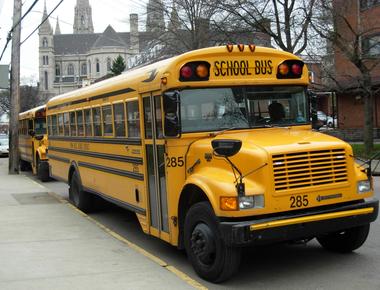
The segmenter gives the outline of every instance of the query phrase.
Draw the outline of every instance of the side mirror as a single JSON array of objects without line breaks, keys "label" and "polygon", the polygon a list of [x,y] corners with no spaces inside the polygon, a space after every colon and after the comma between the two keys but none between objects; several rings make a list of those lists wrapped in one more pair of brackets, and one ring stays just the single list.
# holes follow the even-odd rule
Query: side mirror
[{"label": "side mirror", "polygon": [[28,134],[32,137],[36,136],[35,135],[35,131],[31,129],[29,129]]},{"label": "side mirror", "polygon": [[214,150],[217,154],[223,157],[230,157],[236,154],[240,151],[242,144],[241,140],[231,139],[216,139],[211,141],[211,143]]},{"label": "side mirror", "polygon": [[309,100],[310,110],[310,116],[312,124],[312,128],[317,129],[318,129],[318,125],[317,110],[317,95],[314,93],[310,91],[308,91],[307,93]]},{"label": "side mirror", "polygon": [[164,120],[164,135],[167,137],[179,137],[181,133],[180,116],[180,96],[178,90],[173,92],[167,92],[163,94],[163,98]]}]

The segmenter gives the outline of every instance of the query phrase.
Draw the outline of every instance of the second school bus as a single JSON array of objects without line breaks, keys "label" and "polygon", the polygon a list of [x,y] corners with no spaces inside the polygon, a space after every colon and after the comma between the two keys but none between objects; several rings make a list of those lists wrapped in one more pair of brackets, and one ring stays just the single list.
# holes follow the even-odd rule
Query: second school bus
[{"label": "second school bus", "polygon": [[378,211],[378,201],[374,199],[371,172],[356,164],[351,147],[341,140],[311,130],[307,92],[308,72],[303,62],[294,55],[267,48],[240,45],[201,49],[131,71],[88,87],[53,98],[47,104],[50,170],[51,176],[69,183],[69,199],[79,208],[86,211],[93,209],[94,196],[99,196],[135,212],[144,232],[185,249],[196,272],[208,281],[221,282],[238,270],[241,247],[283,241],[317,238],[321,245],[330,251],[351,252],[361,246],[367,238],[370,223],[376,219]]}]

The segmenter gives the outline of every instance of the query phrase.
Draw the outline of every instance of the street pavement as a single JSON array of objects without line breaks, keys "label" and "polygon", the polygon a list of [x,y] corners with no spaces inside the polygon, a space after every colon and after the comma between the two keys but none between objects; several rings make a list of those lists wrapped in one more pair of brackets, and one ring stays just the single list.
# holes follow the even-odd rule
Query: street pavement
[{"label": "street pavement", "polygon": [[202,286],[175,268],[101,225],[52,193],[45,187],[22,174],[18,175],[8,175],[8,158],[0,158],[0,289],[93,289],[202,289]]}]

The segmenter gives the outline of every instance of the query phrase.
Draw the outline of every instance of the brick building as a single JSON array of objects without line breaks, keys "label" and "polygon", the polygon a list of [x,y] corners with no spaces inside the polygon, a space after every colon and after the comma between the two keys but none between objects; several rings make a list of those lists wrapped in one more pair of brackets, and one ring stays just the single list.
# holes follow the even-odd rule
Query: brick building
[{"label": "brick building", "polygon": [[[352,48],[353,54],[362,59],[362,63],[369,71],[371,82],[371,89],[374,94],[373,100],[375,137],[380,137],[380,95],[379,91],[380,87],[380,0],[333,0],[334,8],[337,17],[336,25],[337,32],[341,39],[346,42],[348,50]],[[336,83],[338,118],[338,125],[342,132],[344,138],[351,139],[362,139],[364,120],[363,79],[363,74],[348,58],[346,53],[335,46],[333,59],[334,73]]]}]

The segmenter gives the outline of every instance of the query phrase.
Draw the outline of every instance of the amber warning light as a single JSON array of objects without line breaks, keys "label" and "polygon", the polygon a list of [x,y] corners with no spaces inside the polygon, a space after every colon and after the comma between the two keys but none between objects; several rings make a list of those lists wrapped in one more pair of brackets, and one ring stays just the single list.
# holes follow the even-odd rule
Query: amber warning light
[{"label": "amber warning light", "polygon": [[190,81],[205,81],[209,80],[210,70],[210,64],[207,62],[201,61],[197,61],[199,62],[190,62],[181,67],[180,72],[179,80],[183,82]]}]

